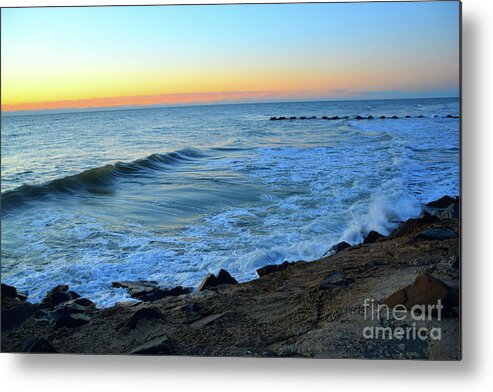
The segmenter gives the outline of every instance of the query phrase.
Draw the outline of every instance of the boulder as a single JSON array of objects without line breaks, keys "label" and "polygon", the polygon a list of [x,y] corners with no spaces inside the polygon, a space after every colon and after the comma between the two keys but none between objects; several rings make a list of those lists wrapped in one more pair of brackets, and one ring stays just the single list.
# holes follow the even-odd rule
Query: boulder
[{"label": "boulder", "polygon": [[69,291],[69,287],[66,285],[59,285],[50,290],[42,301],[42,303],[47,304],[51,306],[56,306],[63,303],[80,297],[80,295],[73,291]]},{"label": "boulder", "polygon": [[16,288],[13,286],[1,283],[1,295],[2,299],[5,298],[16,299],[21,301],[25,301],[27,298],[27,294],[20,292],[18,292]]},{"label": "boulder", "polygon": [[305,116],[301,116],[300,118],[301,120],[305,120],[307,118]]},{"label": "boulder", "polygon": [[395,119],[397,119],[400,118],[396,115],[394,115],[390,118]]},{"label": "boulder", "polygon": [[364,239],[363,244],[368,244],[376,242],[379,239],[384,237],[383,235],[377,232],[372,230],[373,231],[370,231]]},{"label": "boulder", "polygon": [[272,117],[271,116],[270,121],[274,121],[277,120],[277,117]]},{"label": "boulder", "polygon": [[292,116],[288,118],[291,120],[296,120],[297,119],[296,116]]},{"label": "boulder", "polygon": [[1,330],[2,332],[10,330],[18,326],[35,314],[45,308],[46,305],[40,304],[32,304],[28,302],[19,302],[17,299],[13,300],[11,298],[11,302],[7,304],[2,300],[1,315]]},{"label": "boulder", "polygon": [[459,219],[460,215],[460,205],[458,201],[457,201],[452,204],[446,208],[444,210],[437,213],[436,216],[441,219]]},{"label": "boulder", "polygon": [[432,208],[437,208],[444,209],[455,203],[456,201],[457,200],[447,195],[445,195],[439,199],[428,203],[425,205]]},{"label": "boulder", "polygon": [[432,240],[444,240],[448,239],[457,238],[458,236],[459,235],[452,230],[447,228],[433,228],[421,232],[417,234],[415,238],[417,239]]},{"label": "boulder", "polygon": [[341,119],[337,116],[334,116],[330,118],[333,120],[337,120]]},{"label": "boulder", "polygon": [[326,120],[328,120],[328,117],[326,116],[322,116],[321,119]]},{"label": "boulder", "polygon": [[287,269],[289,265],[294,264],[294,262],[290,262],[286,261],[278,265],[272,264],[274,265],[267,265],[260,268],[256,270],[257,274],[261,277],[267,275],[277,272],[282,271]]},{"label": "boulder", "polygon": [[206,276],[198,287],[197,291],[202,291],[207,289],[216,287],[224,285],[233,285],[238,283],[236,279],[231,276],[225,269],[221,269],[217,275],[217,276],[210,273],[206,275]]},{"label": "boulder", "polygon": [[91,319],[91,315],[84,313],[72,312],[67,313],[69,314],[62,314],[58,315],[55,322],[55,326],[58,328],[65,327],[74,328],[79,327],[88,323]]},{"label": "boulder", "polygon": [[428,274],[422,274],[416,278],[415,283],[397,291],[383,301],[383,303],[390,307],[394,307],[401,304],[410,309],[415,305],[437,305],[437,301],[440,299],[446,313],[459,305],[459,298],[457,290],[452,289],[448,285]]},{"label": "boulder", "polygon": [[35,353],[57,353],[56,349],[46,340],[42,338],[36,337],[32,337],[34,338],[30,338],[22,350],[22,352]]},{"label": "boulder", "polygon": [[386,117],[385,115],[382,115],[378,118],[383,119],[387,118]]},{"label": "boulder", "polygon": [[138,355],[169,355],[173,354],[173,346],[171,340],[166,336],[161,336],[150,341],[140,346],[129,352],[129,354]]},{"label": "boulder", "polygon": [[153,307],[149,308],[143,308],[138,310],[126,321],[125,326],[130,329],[135,329],[140,321],[146,319],[164,319],[163,314],[156,308]]},{"label": "boulder", "polygon": [[171,296],[177,296],[187,294],[191,292],[191,288],[183,288],[182,286],[178,286],[170,289],[155,288],[149,291],[137,293],[130,295],[134,298],[144,302],[159,300],[160,299]]},{"label": "boulder", "polygon": [[333,255],[347,248],[350,248],[351,246],[350,244],[344,241],[343,241],[341,242],[340,242],[331,247],[322,257],[329,256]]},{"label": "boulder", "polygon": [[368,120],[372,120],[374,117],[371,115],[370,114],[367,118]]},{"label": "boulder", "polygon": [[362,116],[358,115],[354,118],[357,120],[361,120],[364,118]]},{"label": "boulder", "polygon": [[423,212],[419,218],[411,218],[404,222],[397,228],[391,233],[390,238],[397,238],[411,233],[417,228],[421,225],[426,224],[434,223],[439,221],[439,218],[427,212]]}]

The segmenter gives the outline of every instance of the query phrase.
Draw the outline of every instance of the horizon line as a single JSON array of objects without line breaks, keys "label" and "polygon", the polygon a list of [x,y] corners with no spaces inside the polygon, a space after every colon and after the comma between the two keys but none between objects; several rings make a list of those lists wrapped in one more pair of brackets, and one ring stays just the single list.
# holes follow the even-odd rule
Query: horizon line
[{"label": "horizon line", "polygon": [[426,99],[461,99],[460,95],[444,96],[421,97],[417,96],[377,98],[370,97],[366,98],[359,97],[331,98],[321,98],[290,100],[256,101],[246,101],[230,102],[232,101],[206,103],[200,102],[195,103],[171,104],[130,105],[114,106],[102,106],[75,108],[77,107],[48,109],[39,109],[15,110],[7,111],[1,110],[0,115],[3,117],[26,116],[33,115],[56,114],[63,114],[86,113],[101,112],[156,109],[196,107],[219,106],[240,105],[265,104],[288,103],[342,102],[353,101],[392,101],[403,100]]}]

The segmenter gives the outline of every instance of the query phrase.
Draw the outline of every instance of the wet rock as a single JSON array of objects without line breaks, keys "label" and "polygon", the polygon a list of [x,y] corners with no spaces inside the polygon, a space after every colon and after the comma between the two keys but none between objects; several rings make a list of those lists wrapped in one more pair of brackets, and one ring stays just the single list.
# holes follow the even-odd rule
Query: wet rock
[{"label": "wet rock", "polygon": [[279,120],[286,120],[286,117],[282,116],[277,119]]},{"label": "wet rock", "polygon": [[367,118],[368,120],[372,120],[374,117],[371,115],[370,114]]},{"label": "wet rock", "polygon": [[2,283],[1,286],[1,295],[2,297],[11,298],[16,298],[17,296],[17,291],[15,287],[13,286],[7,285]]},{"label": "wet rock", "polygon": [[63,303],[80,297],[80,295],[73,291],[69,291],[69,287],[66,285],[59,285],[50,290],[42,301],[42,303],[51,305],[52,306],[56,306]]},{"label": "wet rock", "polygon": [[419,115],[416,117],[420,118],[424,118],[424,115]]},{"label": "wet rock", "polygon": [[411,309],[415,305],[437,305],[437,301],[441,300],[445,312],[450,312],[453,308],[458,306],[459,302],[459,298],[458,291],[453,289],[443,282],[428,274],[422,274],[416,278],[415,283],[397,291],[382,302],[390,307],[394,307],[400,304],[404,305],[407,309]]},{"label": "wet rock", "polygon": [[421,225],[433,223],[437,222],[441,219],[427,212],[423,212],[419,218],[410,218],[391,233],[390,238],[397,238],[411,233],[417,228]]},{"label": "wet rock", "polygon": [[448,239],[457,238],[458,236],[459,235],[452,230],[447,228],[433,228],[421,232],[417,234],[416,239],[433,240],[444,240]]},{"label": "wet rock", "polygon": [[169,337],[165,336],[161,336],[163,337],[156,338],[144,344],[129,352],[129,354],[138,355],[170,355],[174,352],[172,343]]},{"label": "wet rock", "polygon": [[432,208],[437,208],[444,209],[455,203],[456,201],[457,200],[447,195],[445,195],[439,199],[428,203],[425,205]]},{"label": "wet rock", "polygon": [[138,310],[129,318],[125,324],[126,327],[130,329],[135,329],[141,320],[158,319],[164,319],[163,314],[156,308],[152,307],[150,308],[143,308]]},{"label": "wet rock", "polygon": [[292,116],[288,118],[291,120],[296,120],[297,119],[296,116]]},{"label": "wet rock", "polygon": [[299,118],[302,120],[305,120],[306,118],[307,117],[303,116]]},{"label": "wet rock", "polygon": [[396,115],[394,115],[390,118],[395,119],[397,119],[400,118]]},{"label": "wet rock", "polygon": [[131,294],[140,292],[144,292],[148,290],[151,290],[157,287],[158,283],[155,281],[147,281],[140,280],[136,281],[118,281],[112,282],[112,287],[118,288],[122,288],[126,289]]},{"label": "wet rock", "polygon": [[387,118],[386,117],[385,115],[382,115],[378,118],[383,119]]},{"label": "wet rock", "polygon": [[460,259],[459,255],[454,255],[449,259],[450,266],[456,270],[460,270]]},{"label": "wet rock", "polygon": [[206,275],[206,276],[198,287],[197,291],[202,291],[207,289],[216,287],[224,285],[233,285],[238,283],[236,279],[231,276],[225,269],[221,269],[217,275],[217,276],[210,273]]},{"label": "wet rock", "polygon": [[88,299],[84,298],[78,298],[74,300],[73,303],[84,307],[94,308],[96,307],[95,303],[94,303]]},{"label": "wet rock", "polygon": [[320,290],[324,290],[334,288],[343,288],[348,287],[352,282],[353,284],[353,280],[351,279],[346,278],[344,273],[340,272],[335,272],[330,274],[324,279],[320,282],[319,287]]},{"label": "wet rock", "polygon": [[316,116],[312,116],[312,117],[309,118],[311,119],[316,119],[317,117]]},{"label": "wet rock", "polygon": [[377,232],[372,230],[373,231],[370,231],[364,239],[363,244],[368,244],[373,243],[379,239],[386,237],[381,234]]},{"label": "wet rock", "polygon": [[294,262],[290,262],[286,261],[278,265],[267,265],[260,268],[256,270],[256,271],[259,276],[260,277],[268,275],[277,272],[282,271],[287,269],[289,265],[294,264]]},{"label": "wet rock", "polygon": [[354,118],[357,120],[361,120],[364,118],[362,116],[358,115]]},{"label": "wet rock", "polygon": [[410,115],[406,115],[405,118],[410,118],[411,116]]},{"label": "wet rock", "polygon": [[277,117],[272,117],[271,116],[270,121],[274,121],[277,120]]},{"label": "wet rock", "polygon": [[30,338],[22,350],[22,352],[35,353],[57,353],[56,349],[46,340],[42,338],[36,337]]},{"label": "wet rock", "polygon": [[183,288],[182,286],[178,286],[170,289],[166,289],[156,288],[146,292],[137,293],[130,295],[134,298],[144,302],[153,301],[167,297],[172,296],[177,296],[187,294],[191,292],[191,288]]},{"label": "wet rock", "polygon": [[343,241],[341,242],[340,242],[331,247],[322,257],[329,256],[333,255],[347,248],[350,248],[351,246],[350,244],[344,241]]},{"label": "wet rock", "polygon": [[322,116],[321,119],[326,120],[330,119],[326,116]]},{"label": "wet rock", "polygon": [[[330,118],[333,120],[337,120],[341,119],[337,116],[334,116]],[[345,118],[347,118],[346,116]]]}]

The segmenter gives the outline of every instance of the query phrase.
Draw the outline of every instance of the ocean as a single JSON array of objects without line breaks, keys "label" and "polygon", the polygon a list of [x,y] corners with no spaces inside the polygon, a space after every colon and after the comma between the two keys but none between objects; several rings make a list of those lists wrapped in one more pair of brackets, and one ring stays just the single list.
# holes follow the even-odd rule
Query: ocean
[{"label": "ocean", "polygon": [[[344,240],[356,245],[371,229],[387,235],[402,221],[419,215],[425,203],[446,195],[459,195],[459,119],[446,116],[459,116],[459,100],[455,98],[436,99],[388,100],[239,104],[7,116],[2,115],[1,134],[1,192],[2,210],[1,223],[2,281],[28,293],[31,301],[37,302],[56,284],[68,284],[71,289],[105,307],[129,299],[126,290],[111,287],[114,280],[154,280],[164,287],[197,286],[206,274],[224,268],[240,281],[256,278],[256,268],[285,261],[319,259],[334,243]],[[297,116],[296,120],[269,121],[272,116]],[[349,116],[349,119],[325,120],[321,116]],[[355,120],[356,115],[375,117],[371,120]]]}]

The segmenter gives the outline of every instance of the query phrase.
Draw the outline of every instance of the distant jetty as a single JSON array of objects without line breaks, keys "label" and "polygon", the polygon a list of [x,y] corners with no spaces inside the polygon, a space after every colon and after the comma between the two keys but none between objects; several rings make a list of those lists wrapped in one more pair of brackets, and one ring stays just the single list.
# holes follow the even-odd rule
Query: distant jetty
[{"label": "distant jetty", "polygon": [[[270,117],[270,121],[296,120],[314,120],[318,119],[323,120],[372,120],[376,118],[381,119],[398,119],[403,118],[407,119],[414,118],[426,118],[422,115],[414,116],[407,115],[400,117],[396,115],[390,116],[381,115],[376,117],[371,115],[367,116],[355,115],[357,116],[339,116],[324,116],[317,118],[317,116],[302,116],[298,117],[294,116],[280,116],[278,117],[274,116]],[[461,117],[458,115],[453,115],[449,114],[445,116],[441,116],[435,115],[430,118],[441,118],[454,119],[458,119]]]}]

